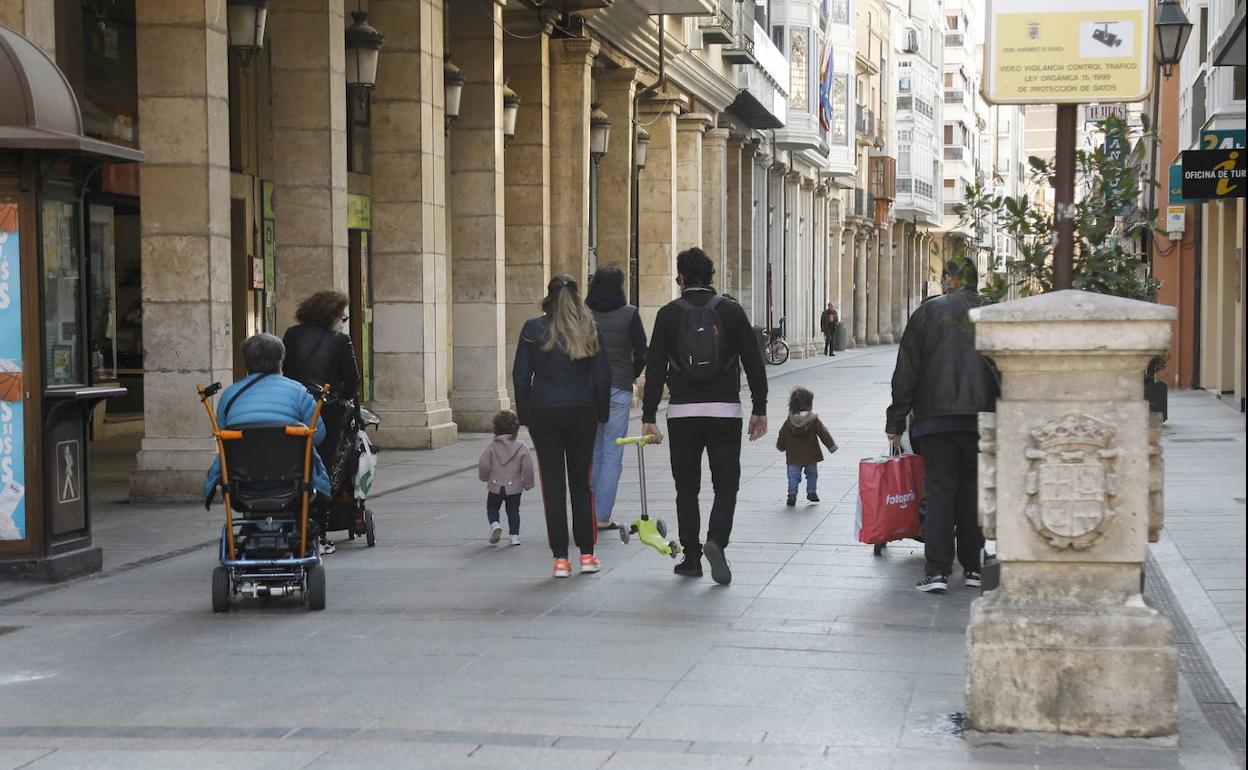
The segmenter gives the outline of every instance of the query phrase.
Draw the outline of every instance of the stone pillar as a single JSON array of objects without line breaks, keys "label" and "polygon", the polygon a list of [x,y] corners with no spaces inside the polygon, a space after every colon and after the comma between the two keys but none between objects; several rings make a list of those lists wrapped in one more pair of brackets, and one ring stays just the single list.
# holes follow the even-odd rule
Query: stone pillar
[{"label": "stone pillar", "polygon": [[437,448],[455,442],[457,432],[448,402],[450,350],[445,175],[444,90],[440,87],[422,88],[422,83],[442,84],[444,7],[441,0],[370,0],[370,21],[386,31],[385,49],[372,99],[372,256],[375,332],[374,346],[375,396],[373,407],[383,419],[374,441],[385,448]]},{"label": "stone pillar", "polygon": [[868,339],[868,265],[869,237],[870,229],[862,228],[855,233],[856,255],[853,268],[854,272],[853,309],[852,315],[855,344],[861,345],[871,344]]},{"label": "stone pillar", "polygon": [[910,294],[908,287],[908,278],[911,271],[908,266],[912,263],[912,255],[908,246],[910,241],[906,223],[896,222],[893,234],[893,314],[890,324],[894,342],[900,342],[908,317],[908,301]]},{"label": "stone pillar", "polygon": [[727,224],[726,220],[727,200],[727,144],[729,136],[728,129],[718,128],[706,131],[702,138],[702,227],[701,246],[716,264],[716,285],[723,291],[728,291],[727,281],[731,280],[732,270],[728,263],[735,260],[735,256],[730,260],[727,251]]},{"label": "stone pillar", "polygon": [[1035,731],[1122,737],[1170,736],[1177,732],[1178,659],[1170,622],[1142,597],[1141,573],[1150,542],[1159,536],[1164,510],[1149,489],[1162,481],[1160,446],[1150,447],[1150,417],[1141,374],[1150,359],[1167,349],[1174,308],[1069,289],[973,310],[977,347],[995,362],[1003,376],[996,414],[980,415],[980,519],[987,537],[997,539],[1001,587],[974,601],[968,634],[968,726],[983,732]]},{"label": "stone pillar", "polygon": [[[677,233],[676,252],[694,246],[701,246],[703,238],[702,157],[703,135],[710,123],[709,115],[700,113],[681,115],[677,120],[676,173],[676,186],[677,194],[676,209]],[[718,267],[719,254],[709,254]]]},{"label": "stone pillar", "polygon": [[841,286],[839,310],[841,323],[845,326],[846,347],[849,348],[859,344],[856,334],[857,318],[855,297],[857,281],[856,272],[857,254],[856,237],[856,227],[847,223],[841,238]]},{"label": "stone pillar", "polygon": [[631,132],[633,104],[636,87],[636,70],[631,67],[605,71],[596,79],[599,102],[613,124],[609,152],[600,160],[597,172],[597,224],[598,264],[614,263],[624,271],[626,278],[626,296],[628,295],[629,259],[631,254],[632,184],[634,171],[633,144]]},{"label": "stone pillar", "polygon": [[741,278],[743,263],[743,256],[746,252],[743,239],[747,231],[746,219],[750,214],[749,199],[743,195],[743,176],[749,173],[748,159],[743,159],[743,136],[729,136],[726,143],[726,156],[725,163],[726,175],[725,242],[721,281],[721,290],[729,293],[740,301],[743,296],[743,284]]},{"label": "stone pillar", "polygon": [[0,23],[17,31],[38,45],[55,61],[55,46],[56,32],[54,0],[0,0]]},{"label": "stone pillar", "polygon": [[449,21],[456,59],[465,78],[460,114],[450,137],[448,205],[451,252],[452,321],[453,337],[451,404],[456,425],[466,432],[490,432],[494,414],[510,406],[507,390],[510,369],[506,358],[504,273],[505,265],[504,171],[502,120],[503,55],[502,8],[497,1],[486,6],[494,23],[482,23],[482,7],[474,0],[454,0]]},{"label": "stone pillar", "polygon": [[878,338],[881,344],[891,344],[894,340],[892,332],[894,272],[893,267],[894,261],[891,225],[886,222],[878,228],[878,264],[876,281],[872,287],[876,292],[877,301],[876,308],[876,318]]},{"label": "stone pillar", "polygon": [[832,303],[837,310],[841,322],[846,321],[842,301],[842,274],[841,270],[844,229],[840,201],[834,188],[828,196],[828,228],[825,236],[827,243],[827,296],[824,303]]},{"label": "stone pillar", "polygon": [[195,385],[233,380],[228,143],[220,139],[228,135],[228,79],[224,19],[216,0],[141,0],[136,7],[139,116],[148,127],[177,126],[177,130],[144,130],[140,142],[147,159],[138,167],[145,196],[141,221],[142,301],[144,320],[144,436],[130,485],[131,501],[202,499],[203,474],[217,453],[202,408],[195,396]]},{"label": "stone pillar", "polygon": [[875,226],[868,229],[866,255],[866,345],[880,345],[879,322],[880,298],[880,264],[881,248],[880,231]]},{"label": "stone pillar", "polygon": [[551,274],[551,214],[550,31],[549,22],[527,11],[504,14],[504,26],[517,34],[504,36],[504,73],[521,102],[517,114],[515,135],[505,149],[505,246],[506,260],[505,281],[507,362],[513,360],[521,328],[526,320],[537,315]]},{"label": "stone pillar", "polygon": [[765,214],[759,200],[763,188],[757,184],[758,174],[758,160],[757,145],[752,142],[743,145],[741,163],[741,231],[740,242],[741,250],[739,288],[740,303],[750,317],[751,322],[757,324],[756,315],[753,309],[755,296],[754,285],[756,273],[754,265],[758,253],[756,247],[759,241],[759,234],[766,224],[761,219]]},{"label": "stone pillar", "polygon": [[269,11],[269,29],[276,31],[268,38],[271,51],[273,177],[276,189],[277,295],[279,330],[294,322],[294,309],[311,293],[329,288],[346,292],[348,285],[346,126],[346,104],[343,0],[274,0]]},{"label": "stone pillar", "polygon": [[584,289],[587,283],[589,228],[589,151],[592,87],[591,68],[600,46],[594,41],[581,38],[551,40],[551,106],[550,115],[551,137],[551,273],[569,273]]},{"label": "stone pillar", "polygon": [[639,174],[639,223],[638,227],[639,255],[639,297],[641,314],[647,330],[652,330],[657,310],[675,297],[676,212],[677,200],[676,177],[677,120],[675,94],[657,94],[639,105],[640,119],[652,136],[647,152],[647,165]]}]

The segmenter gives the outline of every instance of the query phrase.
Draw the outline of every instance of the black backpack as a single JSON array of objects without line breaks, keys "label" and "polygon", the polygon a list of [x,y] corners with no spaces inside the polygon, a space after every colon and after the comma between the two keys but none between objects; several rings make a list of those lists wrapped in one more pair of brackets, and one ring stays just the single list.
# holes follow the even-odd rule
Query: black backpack
[{"label": "black backpack", "polygon": [[672,361],[675,367],[694,383],[710,382],[725,369],[728,362],[723,325],[716,307],[726,299],[723,295],[715,295],[704,306],[697,306],[682,297],[676,300],[676,304],[683,310],[676,337]]}]

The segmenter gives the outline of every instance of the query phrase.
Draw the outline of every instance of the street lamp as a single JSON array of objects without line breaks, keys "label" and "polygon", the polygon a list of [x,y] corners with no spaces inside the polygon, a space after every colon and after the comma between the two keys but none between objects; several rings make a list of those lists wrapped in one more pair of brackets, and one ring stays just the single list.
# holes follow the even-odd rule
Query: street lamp
[{"label": "street lamp", "polygon": [[609,144],[610,133],[612,124],[607,115],[601,108],[601,104],[595,103],[591,105],[590,126],[590,153],[595,162],[607,153]]},{"label": "street lamp", "polygon": [[379,54],[383,42],[384,36],[367,22],[368,16],[367,12],[357,11],[352,13],[353,24],[345,30],[345,65],[347,86],[354,91],[362,98],[369,91],[375,87]]},{"label": "street lamp", "polygon": [[517,115],[520,99],[514,90],[510,88],[506,80],[503,85],[502,96],[503,113],[502,117],[504,144],[508,143],[515,135]]},{"label": "street lamp", "polygon": [[450,61],[450,54],[446,53],[444,57],[445,123],[445,131],[449,133],[450,126],[458,119],[459,115],[462,92],[465,81],[465,77],[457,66]]},{"label": "street lamp", "polygon": [[1180,61],[1193,26],[1176,0],[1163,0],[1156,5],[1154,29],[1155,27],[1155,56],[1167,79],[1171,76],[1173,68]]},{"label": "street lamp", "polygon": [[227,27],[230,47],[239,52],[241,63],[245,66],[254,55],[260,51],[263,47],[269,0],[227,0]]},{"label": "street lamp", "polygon": [[634,166],[638,169],[644,169],[646,162],[648,146],[651,140],[651,135],[644,128],[638,127],[634,143]]}]

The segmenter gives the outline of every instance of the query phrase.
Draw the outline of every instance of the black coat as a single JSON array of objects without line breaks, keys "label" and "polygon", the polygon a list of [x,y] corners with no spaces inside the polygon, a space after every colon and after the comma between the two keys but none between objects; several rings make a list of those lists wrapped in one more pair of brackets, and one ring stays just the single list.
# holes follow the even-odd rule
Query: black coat
[{"label": "black coat", "polygon": [[283,367],[283,374],[310,387],[319,387],[327,382],[331,388],[331,397],[341,399],[352,399],[356,397],[359,381],[359,377],[351,339],[348,334],[332,331],[318,324],[300,324],[286,329],[283,340],[286,349]]},{"label": "black coat", "polygon": [[972,290],[958,290],[921,304],[909,320],[902,337],[892,381],[892,402],[887,411],[886,432],[899,435],[907,429],[906,417],[912,413],[915,421],[939,416],[966,416],[995,411],[995,401],[999,394],[997,377],[990,363],[976,350],[974,329],[968,315],[970,309],[982,305],[984,300]]}]

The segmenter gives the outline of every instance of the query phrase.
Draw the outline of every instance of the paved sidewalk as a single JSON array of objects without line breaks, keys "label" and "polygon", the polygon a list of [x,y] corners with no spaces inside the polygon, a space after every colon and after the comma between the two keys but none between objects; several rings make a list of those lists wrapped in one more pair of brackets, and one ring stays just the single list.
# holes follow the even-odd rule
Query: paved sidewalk
[{"label": "paved sidewalk", "polygon": [[[671,575],[672,561],[638,545],[603,537],[597,549],[606,569],[597,575],[552,581],[537,495],[525,496],[521,548],[487,545],[482,488],[468,470],[487,437],[472,437],[437,453],[386,453],[377,497],[378,548],[346,543],[328,561],[329,607],[314,615],[285,600],[250,604],[221,617],[208,611],[213,549],[195,543],[214,537],[220,509],[123,506],[103,517],[98,531],[111,567],[103,576],[0,598],[0,767],[264,767],[685,768],[1035,768],[1039,767],[1228,768],[1237,766],[1183,678],[1181,697],[1182,738],[1178,746],[1045,740],[973,746],[959,733],[964,701],[964,630],[974,591],[956,586],[944,597],[919,594],[911,587],[922,571],[921,547],[897,544],[879,558],[851,539],[857,459],[883,449],[882,418],[895,348],[879,348],[772,369],[772,435],[744,450],[741,500],[730,555],[736,579],[727,587]],[[790,386],[801,383],[816,390],[816,407],[843,448],[820,468],[820,504],[785,509],[783,461],[773,442]],[[672,485],[664,446],[646,450],[652,512],[675,525]],[[637,467],[628,455],[618,511],[626,517],[637,511]],[[158,562],[113,555],[127,537],[150,540]]]}]

